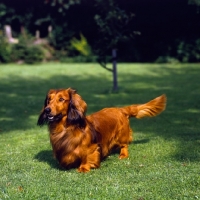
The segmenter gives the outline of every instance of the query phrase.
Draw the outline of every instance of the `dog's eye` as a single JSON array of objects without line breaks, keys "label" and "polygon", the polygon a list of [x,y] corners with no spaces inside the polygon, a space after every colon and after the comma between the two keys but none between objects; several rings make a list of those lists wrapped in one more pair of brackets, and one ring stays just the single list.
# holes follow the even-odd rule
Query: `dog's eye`
[{"label": "dog's eye", "polygon": [[66,100],[61,97],[59,100],[61,102],[62,102]]}]

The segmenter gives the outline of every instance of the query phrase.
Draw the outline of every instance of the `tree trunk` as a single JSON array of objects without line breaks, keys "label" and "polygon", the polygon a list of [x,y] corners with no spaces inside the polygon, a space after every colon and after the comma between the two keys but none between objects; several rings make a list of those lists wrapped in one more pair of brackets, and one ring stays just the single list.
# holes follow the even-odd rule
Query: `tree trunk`
[{"label": "tree trunk", "polygon": [[117,50],[116,49],[112,49],[112,53],[113,67],[113,91],[117,91],[118,89],[117,74]]}]

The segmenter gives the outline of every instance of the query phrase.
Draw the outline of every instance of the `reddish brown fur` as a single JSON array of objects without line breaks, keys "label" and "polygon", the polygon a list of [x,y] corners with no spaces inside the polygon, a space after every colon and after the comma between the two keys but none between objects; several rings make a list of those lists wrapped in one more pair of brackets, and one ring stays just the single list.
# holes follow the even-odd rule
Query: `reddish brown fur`
[{"label": "reddish brown fur", "polygon": [[[99,168],[101,160],[107,156],[113,148],[120,147],[120,152],[119,159],[128,158],[128,144],[133,140],[132,135],[132,131],[129,124],[129,118],[134,117],[139,118],[156,116],[164,110],[166,105],[166,96],[164,95],[158,97],[144,104],[136,104],[120,108],[106,108],[88,116],[85,116],[87,105],[83,99],[77,94],[75,90],[68,88],[69,89],[54,90],[50,90],[45,101],[44,107],[38,119],[38,125],[43,125],[46,121],[48,124],[50,135],[50,139],[52,146],[54,155],[59,162],[61,166],[67,169],[74,167],[78,167],[78,172],[88,172],[92,168]],[[50,113],[45,113],[47,108],[51,110]]]}]

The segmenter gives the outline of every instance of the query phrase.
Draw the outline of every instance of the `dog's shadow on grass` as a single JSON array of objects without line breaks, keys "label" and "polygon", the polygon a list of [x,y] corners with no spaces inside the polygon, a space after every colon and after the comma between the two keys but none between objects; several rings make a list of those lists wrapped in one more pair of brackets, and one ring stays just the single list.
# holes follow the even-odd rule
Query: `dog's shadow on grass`
[{"label": "dog's shadow on grass", "polygon": [[137,140],[132,142],[131,144],[142,144],[147,143],[151,140],[149,139],[140,139],[142,140]]},{"label": "dog's shadow on grass", "polygon": [[[36,158],[39,162],[43,162],[46,163],[51,166],[51,167],[56,169],[63,170],[62,167],[60,167],[59,163],[57,161],[53,156],[52,150],[42,150],[44,151],[40,151],[36,156],[35,154],[35,160]],[[133,142],[131,142],[131,146],[133,144],[139,144],[148,143],[149,141],[149,139],[144,139],[140,140],[137,140]],[[119,154],[120,150],[117,148],[118,149],[113,149],[110,154],[110,155],[115,154]]]},{"label": "dog's shadow on grass", "polygon": [[62,170],[59,164],[55,158],[53,156],[52,150],[44,150],[40,152],[36,155],[35,154],[35,159],[36,159],[40,162],[44,162],[48,164],[53,168],[57,169]]}]

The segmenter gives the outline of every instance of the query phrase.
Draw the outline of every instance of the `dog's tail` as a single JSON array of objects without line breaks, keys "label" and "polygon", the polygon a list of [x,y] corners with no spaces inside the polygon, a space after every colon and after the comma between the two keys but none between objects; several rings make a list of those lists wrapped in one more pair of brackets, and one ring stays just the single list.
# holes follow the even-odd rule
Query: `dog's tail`
[{"label": "dog's tail", "polygon": [[135,104],[125,107],[121,108],[122,112],[129,117],[134,117],[140,119],[140,118],[149,117],[153,117],[159,114],[163,111],[165,110],[166,104],[166,95],[162,95],[144,104]]}]

